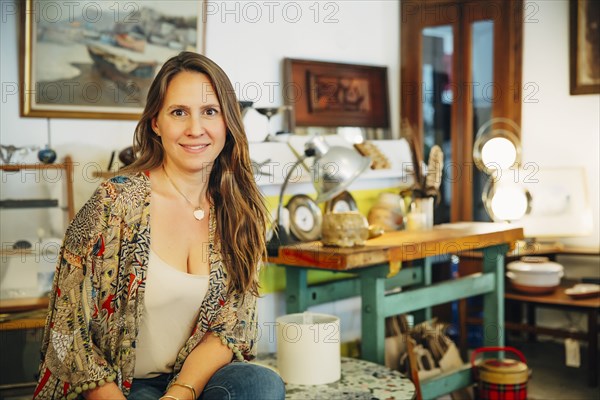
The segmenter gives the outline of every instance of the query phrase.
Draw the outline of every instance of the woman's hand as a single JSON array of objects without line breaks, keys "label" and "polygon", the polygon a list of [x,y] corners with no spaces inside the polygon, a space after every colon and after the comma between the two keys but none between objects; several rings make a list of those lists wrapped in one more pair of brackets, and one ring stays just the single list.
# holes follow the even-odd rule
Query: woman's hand
[{"label": "woman's hand", "polygon": [[99,386],[94,389],[84,392],[83,396],[88,400],[125,400],[126,398],[121,391],[117,385],[113,382],[109,382],[101,386]]},{"label": "woman's hand", "polygon": [[188,389],[184,387],[178,386],[171,386],[167,392],[166,391],[165,395],[169,395],[181,400],[197,400],[193,398],[191,390]]}]

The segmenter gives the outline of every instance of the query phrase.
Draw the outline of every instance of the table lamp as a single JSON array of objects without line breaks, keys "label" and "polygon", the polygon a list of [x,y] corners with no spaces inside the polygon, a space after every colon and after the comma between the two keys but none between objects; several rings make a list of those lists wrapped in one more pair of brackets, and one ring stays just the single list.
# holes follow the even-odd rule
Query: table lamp
[{"label": "table lamp", "polygon": [[519,167],[521,160],[520,128],[515,122],[507,118],[493,118],[482,125],[477,132],[473,150],[473,160],[478,169],[489,176],[482,192],[482,199],[485,210],[493,221],[502,221],[509,222],[518,220],[530,212],[532,199],[529,190],[513,181],[507,178],[514,175],[513,170]]},{"label": "table lamp", "polygon": [[311,169],[312,180],[317,194],[316,202],[320,203],[331,199],[342,192],[363,172],[371,166],[371,158],[360,155],[356,150],[340,146],[329,146],[321,136],[315,136],[306,143],[304,153],[289,170],[281,187],[275,223],[276,227],[273,233],[273,237],[267,243],[268,256],[277,256],[279,247],[285,245],[291,244],[295,242],[286,231],[281,222],[281,216],[283,208],[283,197],[289,181],[296,167],[310,157],[314,157],[315,161]]}]

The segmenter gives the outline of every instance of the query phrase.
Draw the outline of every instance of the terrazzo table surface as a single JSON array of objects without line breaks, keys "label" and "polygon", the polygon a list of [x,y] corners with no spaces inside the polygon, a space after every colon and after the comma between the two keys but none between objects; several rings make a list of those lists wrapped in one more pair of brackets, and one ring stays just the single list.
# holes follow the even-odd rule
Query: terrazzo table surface
[{"label": "terrazzo table surface", "polygon": [[[369,361],[346,357],[341,357],[341,379],[333,383],[322,385],[310,385],[286,384],[286,399],[291,400],[327,399],[394,400],[404,400],[413,399],[415,395],[415,388],[412,382],[399,372]],[[259,354],[255,363],[277,370],[277,362],[275,354]]]}]

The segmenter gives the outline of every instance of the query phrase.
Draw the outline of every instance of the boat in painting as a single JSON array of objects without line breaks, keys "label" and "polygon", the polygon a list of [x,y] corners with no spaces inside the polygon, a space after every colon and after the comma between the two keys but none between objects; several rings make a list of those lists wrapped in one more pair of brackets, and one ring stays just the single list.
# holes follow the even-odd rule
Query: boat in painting
[{"label": "boat in painting", "polygon": [[116,34],[115,38],[117,45],[140,53],[144,53],[146,43],[145,39],[136,37],[130,34]]},{"label": "boat in painting", "polygon": [[88,52],[93,61],[95,67],[100,73],[104,77],[116,83],[121,88],[127,91],[127,94],[137,98],[143,98],[154,76],[158,62],[151,60],[145,60],[139,57],[134,57],[132,52],[127,50],[120,51],[116,48],[112,48],[96,44],[89,44],[87,47]]}]

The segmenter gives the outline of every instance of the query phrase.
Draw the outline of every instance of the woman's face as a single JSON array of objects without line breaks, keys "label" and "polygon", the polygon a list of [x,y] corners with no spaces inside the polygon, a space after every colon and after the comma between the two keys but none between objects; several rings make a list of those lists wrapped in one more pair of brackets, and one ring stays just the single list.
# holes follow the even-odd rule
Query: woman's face
[{"label": "woman's face", "polygon": [[224,147],[227,135],[225,122],[217,96],[210,81],[206,75],[198,72],[184,71],[174,76],[168,86],[162,107],[152,122],[154,132],[161,137],[165,155],[164,162],[186,172],[192,172],[210,171],[214,162]]}]

